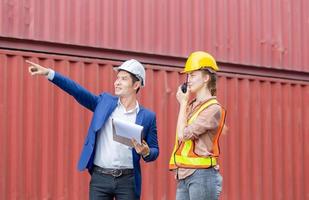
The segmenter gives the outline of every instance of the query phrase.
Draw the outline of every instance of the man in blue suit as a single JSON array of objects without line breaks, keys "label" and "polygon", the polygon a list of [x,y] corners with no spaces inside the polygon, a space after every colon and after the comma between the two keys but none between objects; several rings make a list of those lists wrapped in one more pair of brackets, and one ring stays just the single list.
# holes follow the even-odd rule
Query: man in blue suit
[{"label": "man in blue suit", "polygon": [[[50,69],[29,61],[25,61],[30,64],[29,71],[31,75],[39,75],[46,76],[50,81],[75,98],[79,103],[93,112],[93,116],[88,131],[78,165],[79,171],[88,169],[91,175],[89,194],[90,200],[112,200],[115,198],[118,200],[123,200],[140,199],[141,187],[141,177],[140,158],[147,162],[156,160],[159,154],[159,150],[157,136],[156,117],[154,113],[140,105],[137,100],[137,94],[140,88],[145,86],[145,70],[142,64],[132,59],[124,62],[121,66],[117,68],[117,78],[114,83],[115,93],[116,96],[106,93],[102,93],[98,96],[93,94],[72,80]],[[143,126],[143,139],[142,144],[132,140],[132,144],[133,148],[117,142],[113,140],[113,119],[119,119],[134,123]]]}]

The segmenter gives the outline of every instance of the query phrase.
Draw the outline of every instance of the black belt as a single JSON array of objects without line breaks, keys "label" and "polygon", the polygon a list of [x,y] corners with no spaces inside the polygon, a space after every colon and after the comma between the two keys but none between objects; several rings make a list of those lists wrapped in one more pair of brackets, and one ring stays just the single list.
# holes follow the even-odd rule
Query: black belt
[{"label": "black belt", "polygon": [[122,175],[133,174],[134,172],[134,170],[132,169],[117,169],[107,168],[103,168],[98,166],[94,166],[93,171],[96,172],[103,174],[110,175],[114,177],[120,177]]}]

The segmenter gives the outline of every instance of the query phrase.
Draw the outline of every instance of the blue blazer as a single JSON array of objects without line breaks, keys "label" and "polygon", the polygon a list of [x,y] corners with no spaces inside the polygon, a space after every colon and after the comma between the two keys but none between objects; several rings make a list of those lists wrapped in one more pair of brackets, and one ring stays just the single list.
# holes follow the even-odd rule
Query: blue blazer
[{"label": "blue blazer", "polygon": [[[95,149],[97,134],[100,134],[100,130],[104,125],[116,107],[117,107],[118,97],[112,95],[107,93],[103,93],[98,96],[93,94],[72,80],[56,72],[55,71],[55,75],[52,82],[66,92],[74,97],[79,103],[93,112],[93,116],[88,131],[82,151],[78,165],[78,169],[81,171],[87,168],[90,173],[93,166],[93,162],[95,153]],[[150,150],[150,155],[145,158],[143,156],[144,161],[148,162],[156,160],[159,154],[159,150],[157,138],[157,134],[156,119],[155,113],[150,111],[146,109],[140,105],[140,109],[137,115],[136,119],[136,123],[144,127],[144,139],[149,146]],[[135,173],[135,193],[139,198],[141,191],[141,177],[140,160],[141,156],[133,148],[132,150],[134,171]]]}]

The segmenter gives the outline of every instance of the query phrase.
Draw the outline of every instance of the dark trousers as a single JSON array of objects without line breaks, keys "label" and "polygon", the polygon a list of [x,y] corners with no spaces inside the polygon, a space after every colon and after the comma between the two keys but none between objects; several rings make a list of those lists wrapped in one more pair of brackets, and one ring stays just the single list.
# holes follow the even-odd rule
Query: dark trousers
[{"label": "dark trousers", "polygon": [[135,192],[135,187],[134,174],[128,174],[122,175],[118,177],[115,177],[111,175],[103,174],[97,172],[93,172],[91,177],[90,186],[89,196],[90,196],[89,200],[113,200],[114,198],[117,200],[138,200],[140,199],[136,197],[134,190]]}]

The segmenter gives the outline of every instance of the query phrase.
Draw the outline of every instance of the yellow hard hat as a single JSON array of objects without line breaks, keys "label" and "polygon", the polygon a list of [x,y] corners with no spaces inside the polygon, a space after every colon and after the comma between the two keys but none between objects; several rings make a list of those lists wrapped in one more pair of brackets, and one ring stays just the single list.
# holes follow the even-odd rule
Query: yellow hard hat
[{"label": "yellow hard hat", "polygon": [[208,68],[215,72],[219,70],[219,69],[214,58],[209,54],[205,52],[201,51],[195,51],[197,52],[193,52],[188,58],[186,62],[184,71],[181,72],[184,73],[189,73],[193,71],[198,70],[205,68]]}]

